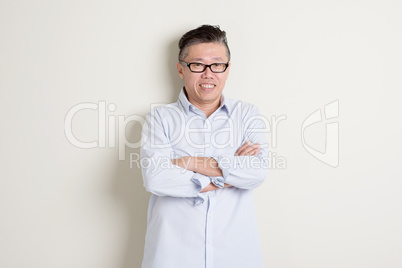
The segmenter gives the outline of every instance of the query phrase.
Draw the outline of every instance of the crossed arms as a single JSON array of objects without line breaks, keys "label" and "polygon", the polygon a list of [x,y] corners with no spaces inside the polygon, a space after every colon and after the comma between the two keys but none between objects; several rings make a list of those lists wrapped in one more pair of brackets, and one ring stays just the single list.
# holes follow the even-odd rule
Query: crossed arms
[{"label": "crossed arms", "polygon": [[[214,158],[210,157],[198,157],[187,156],[179,158],[172,159],[172,163],[175,165],[185,169],[211,177],[218,177],[223,176],[222,170],[219,167],[218,162]],[[253,156],[258,154],[261,149],[259,143],[250,144],[252,142],[248,141],[244,144],[236,151],[235,156]],[[211,183],[204,188],[199,192],[204,192],[216,190],[221,188]],[[229,184],[225,183],[223,187],[232,187],[234,186]]]},{"label": "crossed arms", "polygon": [[[250,121],[249,125],[244,126],[245,131],[242,133],[245,143],[232,155],[212,155],[212,157],[198,157],[188,156],[172,159],[175,154],[175,151],[170,144],[170,135],[166,129],[172,129],[174,125],[169,125],[173,119],[166,116],[167,112],[162,109],[156,109],[147,115],[146,122],[143,127],[142,136],[144,142],[141,148],[141,162],[144,185],[147,191],[159,196],[188,197],[197,197],[201,193],[225,187],[235,187],[241,189],[253,189],[260,185],[265,178],[268,166],[268,154],[267,147],[261,146],[266,143],[264,134],[260,131],[250,131],[250,129],[263,129],[262,123],[256,120]],[[254,110],[252,114],[258,115],[258,111]]]}]

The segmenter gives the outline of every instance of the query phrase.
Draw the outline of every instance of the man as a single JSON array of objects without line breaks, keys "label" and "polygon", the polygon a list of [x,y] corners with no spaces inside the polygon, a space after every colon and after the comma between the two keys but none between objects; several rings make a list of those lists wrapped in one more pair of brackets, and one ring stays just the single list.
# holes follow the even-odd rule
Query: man
[{"label": "man", "polygon": [[222,93],[230,70],[230,52],[226,38],[226,33],[216,26],[204,25],[186,33],[179,42],[179,60],[177,70],[184,83],[177,102],[154,109],[148,115],[143,128],[143,145],[141,149],[141,159],[144,183],[146,190],[152,193],[148,210],[148,223],[142,268],[258,268],[263,267],[253,200],[252,190],[261,184],[265,178],[268,165],[267,161],[268,155],[264,132],[265,125],[255,106],[224,97]]}]

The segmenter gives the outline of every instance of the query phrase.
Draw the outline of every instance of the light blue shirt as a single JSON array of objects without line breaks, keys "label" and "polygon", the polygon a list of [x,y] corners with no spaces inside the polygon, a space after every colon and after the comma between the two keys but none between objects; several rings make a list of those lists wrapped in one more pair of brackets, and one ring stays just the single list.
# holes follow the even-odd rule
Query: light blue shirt
[{"label": "light blue shirt", "polygon": [[[203,112],[190,103],[182,89],[177,102],[153,109],[147,116],[142,135],[141,163],[145,189],[152,193],[148,208],[147,229],[142,268],[263,268],[262,258],[252,191],[264,181],[268,167],[268,151],[264,132],[268,128],[255,105],[222,97],[220,106],[208,119]],[[212,157],[216,159],[223,173],[223,177],[209,177],[173,165],[170,160],[184,156],[195,156]],[[261,144],[262,149],[257,156],[235,156],[236,150],[248,140]],[[201,193],[199,192],[211,182],[222,189]],[[225,183],[235,186],[231,188],[222,188]]]}]

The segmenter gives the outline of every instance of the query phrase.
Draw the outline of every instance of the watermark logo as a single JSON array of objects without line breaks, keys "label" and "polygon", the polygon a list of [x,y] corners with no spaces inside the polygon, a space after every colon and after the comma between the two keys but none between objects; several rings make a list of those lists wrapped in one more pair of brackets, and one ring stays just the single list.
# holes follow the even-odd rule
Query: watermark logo
[{"label": "watermark logo", "polygon": [[[231,164],[230,157],[225,156],[220,159],[221,166],[225,168],[230,168],[235,169],[242,168],[257,169],[261,168],[273,170],[283,170],[287,168],[287,163],[286,158],[277,154],[276,152],[268,151],[267,156],[263,157],[256,158],[240,157],[236,163],[232,166],[228,165]],[[165,169],[173,167],[178,167],[172,164],[172,159],[180,158],[180,156],[175,155],[173,151],[171,155],[163,156],[155,158],[151,157],[141,157],[139,153],[129,153],[130,157],[129,161],[130,169],[134,168],[138,169],[143,168],[148,168],[151,173],[158,173],[161,168]],[[204,169],[208,167],[214,167],[206,162],[202,162],[201,164],[196,162],[194,166],[202,166]],[[182,170],[183,174],[187,170],[190,165],[188,161],[184,166],[185,170]],[[203,154],[197,154],[193,155],[203,157]]]},{"label": "watermark logo", "polygon": [[[66,114],[64,128],[66,138],[70,143],[78,148],[88,149],[97,148],[114,148],[117,146],[119,150],[119,160],[125,160],[125,152],[126,148],[138,148],[142,145],[140,140],[136,142],[131,142],[127,139],[126,134],[127,125],[130,123],[137,123],[143,126],[145,122],[145,118],[139,115],[132,115],[128,116],[108,114],[108,112],[114,112],[118,107],[112,103],[106,105],[106,101],[99,101],[99,103],[91,103],[87,102],[78,104],[72,107]],[[74,135],[72,126],[73,118],[82,111],[87,109],[97,111],[98,117],[98,139],[95,141],[84,141]],[[117,145],[115,144],[117,139]]]},{"label": "watermark logo", "polygon": [[[129,116],[119,115],[115,114],[117,107],[114,103],[107,104],[105,100],[97,103],[85,102],[77,104],[70,108],[65,117],[64,130],[66,139],[73,145],[78,148],[86,149],[99,148],[118,148],[119,160],[125,160],[127,148],[136,149],[148,143],[156,152],[174,146],[179,143],[185,141],[187,147],[193,148],[194,150],[212,147],[216,149],[221,149],[229,147],[234,147],[242,137],[242,133],[246,133],[251,136],[255,133],[266,133],[270,135],[270,143],[261,146],[277,148],[277,136],[278,126],[280,122],[286,120],[286,115],[277,116],[273,115],[269,118],[261,115],[255,115],[245,120],[242,112],[238,112],[236,116],[216,116],[211,120],[206,120],[201,126],[198,122],[200,117],[185,118],[182,110],[175,106],[163,104],[150,104],[151,111],[147,119],[146,117],[134,114]],[[97,139],[92,141],[83,140],[74,135],[73,126],[74,118],[78,116],[83,110],[91,110],[98,115],[97,123],[98,127],[97,132]],[[161,140],[156,132],[155,127],[160,124],[156,118],[156,108],[163,105],[165,113],[170,113],[175,120],[175,128],[169,140]],[[129,141],[126,136],[126,130],[131,122],[139,125],[143,128],[149,129],[152,131],[145,131],[149,134],[143,136],[136,142]],[[286,167],[286,160],[275,152],[271,152],[270,162],[274,164],[274,168],[282,168]],[[200,142],[198,137],[200,133],[205,133],[211,138],[205,143]],[[130,155],[130,163],[138,161],[139,156],[135,153]],[[220,124],[223,127],[213,130],[212,123]],[[242,129],[246,126],[252,126],[248,129]],[[240,103],[237,108],[242,111]]]},{"label": "watermark logo", "polygon": [[[241,113],[236,117],[217,116],[211,120],[222,121],[228,123],[221,128],[212,131],[212,123],[208,120],[200,127],[192,127],[196,123],[196,117],[186,121],[181,110],[176,107],[163,104],[151,104],[151,115],[148,121],[145,116],[135,115],[126,116],[114,114],[118,106],[112,103],[107,104],[105,100],[94,103],[86,102],[75,105],[66,113],[64,130],[66,138],[70,143],[78,148],[88,149],[95,148],[118,148],[118,160],[125,160],[127,148],[140,148],[144,143],[149,142],[155,150],[161,150],[185,140],[186,144],[196,149],[213,147],[219,149],[238,144],[239,134],[244,132],[243,125],[253,125],[253,122],[259,122],[259,127],[248,130],[248,134],[262,132],[271,137],[265,146],[270,147],[269,158],[270,169],[286,169],[286,158],[277,154],[274,150],[277,146],[277,135],[279,122],[287,120],[287,115],[266,117],[262,115],[254,116],[244,121]],[[305,119],[301,127],[301,142],[306,151],[319,160],[332,167],[337,167],[339,163],[339,123],[337,119],[339,115],[339,101],[337,100],[324,106],[323,111],[319,108]],[[128,140],[126,136],[126,129],[130,123],[138,124],[143,128],[154,128],[156,124],[153,113],[158,106],[163,106],[176,116],[176,127],[175,137],[171,137],[168,143],[161,143],[153,136],[145,136],[134,142]],[[98,122],[97,139],[93,141],[85,141],[74,135],[72,124],[74,119],[82,110],[91,110],[98,114]],[[322,152],[306,143],[305,130],[311,126],[318,123],[325,124],[326,133],[325,138],[325,151]],[[130,167],[141,165],[139,153],[130,153]],[[211,136],[210,143],[202,144],[197,139],[197,135],[204,132]],[[219,138],[224,135],[225,139]]]},{"label": "watermark logo", "polygon": [[[301,132],[301,139],[303,147],[315,158],[332,167],[337,167],[339,164],[339,123],[333,120],[339,117],[339,99],[328,104],[324,108],[324,117],[322,116],[321,109],[318,109],[310,115],[305,119],[302,125]],[[312,125],[317,123],[325,123],[326,130],[325,143],[325,151],[321,152],[308,145],[305,140],[305,134],[304,136],[305,129]]]}]

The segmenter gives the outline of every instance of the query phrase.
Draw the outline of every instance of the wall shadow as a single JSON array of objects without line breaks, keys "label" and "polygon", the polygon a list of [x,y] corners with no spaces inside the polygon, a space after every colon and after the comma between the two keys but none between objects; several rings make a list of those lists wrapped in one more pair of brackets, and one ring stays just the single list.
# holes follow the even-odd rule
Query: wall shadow
[{"label": "wall shadow", "polygon": [[172,39],[168,46],[167,47],[167,58],[166,65],[167,63],[166,69],[169,70],[170,77],[171,83],[171,89],[172,87],[170,99],[168,102],[173,102],[177,101],[180,91],[184,84],[182,80],[179,76],[177,70],[176,65],[178,61],[178,52],[179,54],[178,43],[179,39]]},{"label": "wall shadow", "polygon": [[[140,152],[140,148],[131,149],[126,147],[125,160],[118,161],[115,166],[114,176],[112,179],[112,196],[119,201],[127,212],[129,228],[124,255],[122,262],[118,267],[123,268],[141,268],[142,259],[143,255],[146,230],[148,205],[151,194],[146,191],[143,185],[143,181],[140,167],[136,165],[130,166],[130,153],[134,156],[139,156]],[[183,83],[177,73],[176,65],[177,61],[178,49],[177,44],[179,39],[175,39],[168,43],[166,54],[166,66],[171,82],[171,93],[165,103],[173,102],[177,100],[180,91]],[[132,122],[126,125],[126,136],[127,140],[134,143],[140,140],[142,127],[139,123]],[[144,118],[149,111],[145,111],[141,114],[136,113]],[[138,94],[139,98],[142,95]]]},{"label": "wall shadow", "polygon": [[[117,266],[123,268],[140,268],[143,254],[147,220],[147,211],[150,194],[145,189],[143,185],[143,181],[139,164],[133,163],[130,167],[130,156],[132,153],[133,159],[140,156],[140,148],[126,148],[125,160],[121,160],[116,163],[114,176],[112,180],[112,195],[124,208],[127,214],[128,224],[129,228],[124,243],[126,243],[124,255],[121,265]],[[126,126],[126,136],[127,140],[134,143],[140,140],[141,134],[141,124],[132,122]],[[146,113],[139,115],[145,118]]]}]

